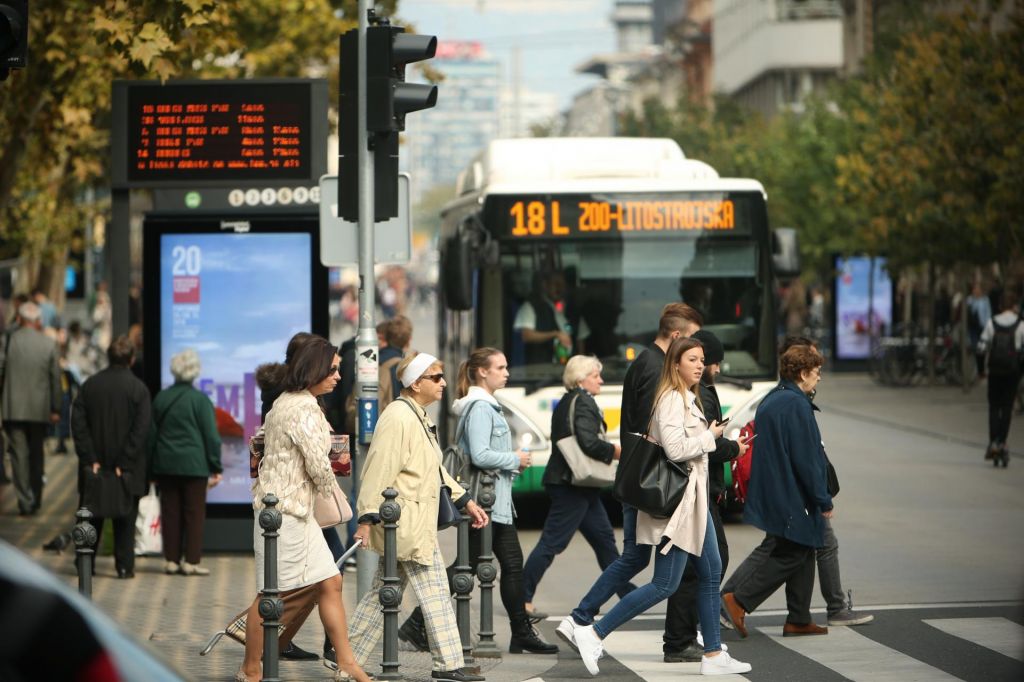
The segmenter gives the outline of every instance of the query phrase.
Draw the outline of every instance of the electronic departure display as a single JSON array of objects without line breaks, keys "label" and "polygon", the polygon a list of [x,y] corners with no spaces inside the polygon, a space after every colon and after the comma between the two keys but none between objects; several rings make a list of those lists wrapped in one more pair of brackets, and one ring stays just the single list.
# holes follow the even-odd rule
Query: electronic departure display
[{"label": "electronic departure display", "polygon": [[[114,184],[131,186],[196,185],[207,183],[244,182],[315,181],[325,172],[326,82],[305,80],[251,81],[173,81],[163,85],[151,82],[115,82],[114,99]],[[322,90],[322,97],[314,97],[314,90]]]},{"label": "electronic departure display", "polygon": [[763,197],[750,195],[726,196],[722,194],[668,193],[655,195],[602,194],[586,195],[494,195],[488,197],[490,224],[504,236],[521,239],[647,235],[685,232],[694,233],[732,233],[749,235],[753,233],[754,210],[758,204],[763,212]]}]

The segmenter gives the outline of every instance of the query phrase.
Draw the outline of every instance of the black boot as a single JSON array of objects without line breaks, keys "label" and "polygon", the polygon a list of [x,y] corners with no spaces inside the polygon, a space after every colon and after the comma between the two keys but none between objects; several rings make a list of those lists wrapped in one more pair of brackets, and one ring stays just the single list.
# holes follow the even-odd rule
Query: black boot
[{"label": "black boot", "polygon": [[421,610],[418,606],[400,627],[398,633],[399,639],[411,645],[418,651],[425,652],[429,652],[430,648],[425,625]]},{"label": "black boot", "polygon": [[541,638],[537,630],[527,621],[512,622],[512,635],[509,648],[510,653],[517,654],[525,653],[540,654],[557,654],[559,650],[558,646],[547,642]]}]

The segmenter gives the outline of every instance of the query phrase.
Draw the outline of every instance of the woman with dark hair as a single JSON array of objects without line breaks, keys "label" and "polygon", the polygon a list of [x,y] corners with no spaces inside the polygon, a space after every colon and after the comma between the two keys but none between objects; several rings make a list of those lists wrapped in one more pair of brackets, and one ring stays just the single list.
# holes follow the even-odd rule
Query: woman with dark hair
[{"label": "woman with dark hair", "polygon": [[825,521],[832,517],[833,502],[827,488],[826,460],[821,437],[814,415],[817,408],[810,400],[821,378],[822,356],[811,346],[795,345],[780,357],[780,383],[762,401],[755,414],[757,445],[756,466],[752,469],[744,512],[744,521],[764,531],[773,544],[770,555],[734,591],[721,595],[722,611],[742,637],[746,637],[745,615],[752,612],[785,583],[788,613],[782,636],[825,635],[829,629],[814,624],[810,611],[815,572],[815,549],[824,546]]},{"label": "woman with dark hair", "polygon": [[657,546],[652,582],[627,594],[597,623],[584,627],[572,624],[571,640],[575,643],[588,670],[593,675],[599,674],[598,661],[603,649],[601,641],[624,624],[672,595],[679,586],[687,562],[693,561],[699,580],[697,609],[704,640],[704,652],[700,668],[702,676],[750,672],[751,666],[731,658],[721,645],[718,595],[721,567],[716,535],[709,510],[708,479],[708,454],[716,449],[715,439],[721,436],[725,426],[719,422],[708,424],[701,410],[698,388],[704,369],[704,351],[700,342],[691,338],[677,338],[669,347],[659,380],[648,437],[661,444],[669,460],[689,463],[690,474],[687,487],[671,518],[657,518],[638,510],[636,543]]},{"label": "woman with dark hair", "polygon": [[[338,381],[339,358],[335,347],[322,337],[314,337],[301,345],[289,362],[281,385],[282,393],[275,401],[266,418],[264,455],[253,490],[255,517],[263,508],[262,497],[271,492],[279,498],[277,509],[283,513],[278,542],[278,588],[286,593],[316,584],[318,609],[324,628],[335,647],[338,668],[334,679],[366,681],[370,679],[356,662],[349,645],[345,614],[341,599],[342,579],[313,512],[315,495],[330,496],[335,482],[328,455],[331,446],[330,429],[318,400],[319,396],[329,393]],[[247,618],[245,659],[235,679],[239,682],[260,678],[263,642],[257,598],[250,608]],[[263,538],[257,522],[254,527],[257,586],[262,591],[264,574]]]},{"label": "woman with dark hair", "polygon": [[[456,445],[469,456],[474,467],[488,472],[495,478],[495,501],[491,511],[493,552],[500,566],[500,595],[511,624],[510,653],[558,654],[558,647],[541,639],[525,609],[523,594],[523,554],[514,521],[515,513],[512,502],[512,485],[516,475],[530,465],[530,454],[521,449],[514,452],[510,428],[494,393],[505,386],[509,376],[507,359],[502,351],[495,348],[485,347],[474,350],[459,369],[456,390],[457,398],[452,405],[452,411],[459,417],[456,432]],[[417,608],[399,631],[399,637],[423,650],[429,650],[421,609]],[[470,529],[470,562],[475,572],[480,560],[482,531]],[[454,573],[454,564],[448,567],[449,580]]]}]

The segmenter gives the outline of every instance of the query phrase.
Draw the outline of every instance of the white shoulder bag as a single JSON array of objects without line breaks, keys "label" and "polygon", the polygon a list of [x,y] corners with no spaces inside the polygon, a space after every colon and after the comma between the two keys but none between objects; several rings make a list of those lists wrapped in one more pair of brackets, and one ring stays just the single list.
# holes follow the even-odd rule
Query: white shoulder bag
[{"label": "white shoulder bag", "polygon": [[[573,395],[570,405],[569,414],[570,435],[557,441],[557,445],[572,472],[572,484],[581,487],[604,487],[612,484],[615,480],[616,462],[606,464],[585,454],[578,443],[575,433],[574,419],[576,401],[579,395]],[[599,436],[605,439],[603,431]]]}]

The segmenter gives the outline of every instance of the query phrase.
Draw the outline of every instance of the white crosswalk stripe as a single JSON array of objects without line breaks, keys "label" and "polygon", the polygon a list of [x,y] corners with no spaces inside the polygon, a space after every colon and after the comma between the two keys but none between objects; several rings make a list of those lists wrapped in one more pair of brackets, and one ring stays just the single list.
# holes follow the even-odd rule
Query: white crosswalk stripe
[{"label": "white crosswalk stripe", "polygon": [[1024,626],[1002,617],[984,617],[976,618],[927,619],[923,622],[948,634],[971,641],[976,644],[1019,661],[1024,661]]},{"label": "white crosswalk stripe", "polygon": [[[647,682],[668,682],[696,678],[704,679],[700,674],[700,663],[667,663],[663,662],[662,640],[659,633],[648,631],[634,631],[618,630],[603,641],[606,652]],[[741,675],[725,675],[715,677],[716,680],[729,681],[742,681],[747,679]]]},{"label": "white crosswalk stripe", "polygon": [[782,626],[756,628],[779,644],[826,667],[855,682],[946,682],[961,679],[864,636],[847,627],[831,627],[827,636],[782,637]]}]

